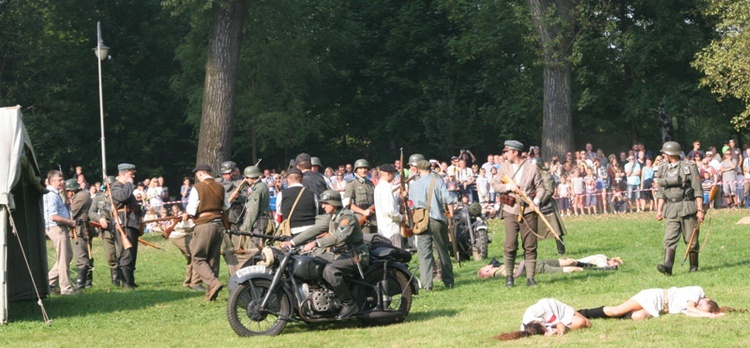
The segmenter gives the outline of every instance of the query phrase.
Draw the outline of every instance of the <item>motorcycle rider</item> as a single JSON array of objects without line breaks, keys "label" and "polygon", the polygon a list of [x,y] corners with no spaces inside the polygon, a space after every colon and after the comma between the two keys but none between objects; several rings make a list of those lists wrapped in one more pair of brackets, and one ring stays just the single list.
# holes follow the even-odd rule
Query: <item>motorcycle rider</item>
[{"label": "motorcycle rider", "polygon": [[329,262],[324,269],[323,277],[331,286],[342,303],[342,307],[336,319],[345,319],[358,312],[358,307],[354,302],[347,283],[343,277],[357,272],[362,273],[369,263],[369,252],[356,216],[351,210],[343,209],[340,192],[333,190],[325,190],[318,199],[326,214],[316,217],[316,224],[298,235],[290,241],[281,243],[282,247],[297,246],[307,242],[304,247],[304,251],[310,251],[316,248],[323,248],[332,247],[330,251],[316,256]]}]

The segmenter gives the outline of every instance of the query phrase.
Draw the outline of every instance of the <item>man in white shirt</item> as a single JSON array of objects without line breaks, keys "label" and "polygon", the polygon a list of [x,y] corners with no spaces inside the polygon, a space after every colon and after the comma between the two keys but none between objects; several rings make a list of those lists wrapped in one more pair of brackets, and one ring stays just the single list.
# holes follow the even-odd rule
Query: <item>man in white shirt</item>
[{"label": "man in white shirt", "polygon": [[381,175],[379,182],[374,191],[375,209],[378,227],[378,233],[392,241],[393,245],[400,248],[404,248],[404,240],[400,233],[400,223],[404,218],[399,212],[399,206],[397,198],[393,191],[392,183],[398,170],[392,164],[384,164],[379,167]]}]

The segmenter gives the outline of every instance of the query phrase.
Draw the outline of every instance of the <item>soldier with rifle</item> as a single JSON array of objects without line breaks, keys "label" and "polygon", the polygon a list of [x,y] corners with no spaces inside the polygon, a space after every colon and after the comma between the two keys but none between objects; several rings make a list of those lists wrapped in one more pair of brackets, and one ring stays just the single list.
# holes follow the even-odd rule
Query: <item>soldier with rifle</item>
[{"label": "soldier with rifle", "polygon": [[415,209],[421,208],[428,209],[429,220],[427,230],[417,236],[416,242],[419,261],[421,287],[429,292],[433,287],[433,270],[434,266],[433,245],[436,247],[442,272],[441,277],[447,289],[451,289],[455,285],[454,280],[453,269],[448,250],[448,220],[442,206],[447,205],[448,215],[453,215],[453,208],[455,200],[450,197],[443,181],[436,173],[432,173],[430,162],[423,160],[417,161],[420,179],[410,184],[409,195]]},{"label": "soldier with rifle", "polygon": [[661,152],[668,156],[667,162],[659,168],[655,182],[657,186],[655,193],[657,200],[657,220],[665,220],[666,229],[663,241],[665,252],[664,264],[657,265],[657,270],[663,274],[671,276],[677,244],[682,233],[682,238],[689,248],[690,266],[689,272],[696,272],[698,268],[698,253],[699,247],[697,225],[704,219],[703,202],[703,193],[698,169],[694,163],[680,158],[681,148],[678,142],[669,141],[664,143]]},{"label": "soldier with rifle", "polygon": [[533,209],[527,209],[528,205],[523,199],[522,194],[533,197],[533,204],[538,205],[545,192],[537,166],[522,158],[523,144],[515,140],[506,140],[504,144],[503,153],[507,161],[501,164],[498,173],[498,178],[493,183],[494,191],[502,194],[500,199],[504,202],[502,215],[505,227],[504,254],[504,264],[510,267],[506,280],[505,287],[514,287],[513,267],[518,249],[518,240],[520,235],[523,246],[526,269],[527,286],[536,287],[537,283],[534,278],[537,254],[537,240],[536,233],[538,222],[538,217]]},{"label": "soldier with rifle", "polygon": [[122,245],[119,239],[118,234],[111,219],[111,206],[109,200],[109,191],[107,188],[116,181],[114,176],[108,176],[107,180],[109,184],[104,186],[102,191],[98,192],[93,198],[89,211],[89,217],[92,226],[95,226],[100,229],[105,258],[110,270],[112,285],[117,286],[121,285],[118,260],[122,252]]},{"label": "soldier with rifle", "polygon": [[76,179],[68,179],[65,184],[65,187],[70,206],[71,217],[78,222],[76,226],[69,231],[69,238],[73,240],[72,247],[73,253],[78,271],[75,288],[79,290],[92,287],[94,261],[91,254],[91,238],[87,228],[87,224],[83,222],[88,220],[88,213],[92,200],[88,191],[81,189],[81,186]]},{"label": "soldier with rifle", "polygon": [[[264,234],[269,223],[270,195],[269,188],[260,178],[262,174],[260,169],[256,166],[249,166],[244,169],[243,174],[245,180],[249,185],[250,193],[247,199],[244,207],[245,211],[243,223],[239,229],[246,232]],[[239,249],[247,249],[246,242],[242,239],[245,237],[241,235]],[[254,245],[261,245],[261,240],[255,240]]]},{"label": "soldier with rifle", "polygon": [[[244,181],[235,162],[231,161],[226,161],[221,163],[220,170],[222,176],[215,181],[221,184],[224,189],[225,197],[235,197],[229,201],[229,208],[227,212],[227,217],[232,229],[239,229],[242,224],[244,207],[247,197],[247,193],[243,188]],[[222,239],[222,254],[226,263],[228,268],[229,276],[232,277],[241,266],[236,255],[238,249],[242,252],[243,248],[239,246],[240,236],[231,236],[227,234],[223,234]]]},{"label": "soldier with rifle", "polygon": [[541,237],[546,237],[549,232],[557,235],[556,242],[557,250],[560,257],[562,258],[566,252],[566,247],[562,239],[562,238],[567,232],[559,212],[556,201],[552,198],[554,191],[554,180],[552,175],[538,156],[530,160],[537,165],[541,178],[542,183],[544,190],[544,194],[540,200],[539,209],[546,217],[553,229],[554,230],[543,234],[540,233]]},{"label": "soldier with rifle", "polygon": [[119,237],[127,239],[122,241],[123,247],[118,263],[122,282],[122,287],[128,289],[134,289],[138,286],[135,282],[134,273],[136,266],[139,238],[141,232],[139,228],[141,216],[141,211],[133,192],[136,188],[135,181],[136,166],[128,163],[122,163],[118,165],[118,175],[114,183],[110,185],[111,195],[110,199],[115,211],[122,229],[120,233],[124,232],[124,236]]},{"label": "soldier with rifle", "polygon": [[374,194],[375,188],[373,183],[367,177],[370,166],[368,161],[364,159],[359,159],[354,163],[355,179],[347,183],[343,198],[344,207],[354,212],[357,216],[360,222],[362,232],[366,234],[377,233],[377,222],[375,218]]}]

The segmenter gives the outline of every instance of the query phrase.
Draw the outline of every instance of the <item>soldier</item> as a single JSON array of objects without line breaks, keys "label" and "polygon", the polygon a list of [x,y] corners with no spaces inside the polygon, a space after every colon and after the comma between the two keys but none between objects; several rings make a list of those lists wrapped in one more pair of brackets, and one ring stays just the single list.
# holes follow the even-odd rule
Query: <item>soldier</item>
[{"label": "soldier", "polygon": [[122,163],[118,165],[119,173],[115,181],[111,186],[111,197],[113,201],[123,229],[127,238],[132,246],[127,249],[123,248],[119,260],[120,279],[122,280],[122,287],[128,289],[134,289],[138,286],[135,282],[134,273],[136,266],[138,247],[138,239],[141,233],[139,229],[139,224],[141,217],[141,211],[137,201],[133,193],[136,187],[134,181],[136,170],[136,166],[128,163]]},{"label": "soldier", "polygon": [[419,172],[416,166],[418,162],[422,160],[426,160],[422,154],[416,153],[409,157],[408,162],[409,168],[407,172],[407,180],[412,181],[417,181],[419,178]]},{"label": "soldier", "polygon": [[[91,221],[98,222],[101,226],[101,233],[102,243],[104,250],[104,254],[111,273],[111,277],[112,285],[117,286],[121,286],[121,280],[119,274],[119,269],[118,260],[122,252],[122,245],[119,239],[119,234],[115,231],[115,227],[111,220],[111,204],[109,200],[109,189],[105,189],[96,194],[93,199],[89,211],[89,217]],[[108,176],[107,180],[111,186],[115,181],[115,176]]]},{"label": "soldier", "polygon": [[[544,195],[540,200],[539,209],[553,228],[559,239],[556,238],[557,251],[560,257],[563,257],[566,252],[565,245],[562,238],[567,232],[559,213],[556,201],[552,198],[554,191],[554,180],[552,175],[544,165],[540,158],[535,158],[531,160],[538,166],[541,177],[542,184],[544,188]],[[548,231],[547,227],[547,233],[552,233],[552,231]],[[543,236],[546,237],[546,232]]]},{"label": "soldier", "polygon": [[[260,233],[264,234],[269,222],[270,194],[268,187],[260,178],[262,173],[257,166],[248,166],[243,170],[243,175],[250,186],[250,193],[247,199],[244,207],[245,211],[243,224],[240,228],[242,231]],[[245,243],[240,243],[239,248],[246,249]],[[258,239],[255,243],[259,244],[262,242]]]},{"label": "soldier", "polygon": [[[76,227],[69,232],[69,238],[73,239],[72,249],[78,271],[76,286],[78,290],[92,287],[93,259],[90,254],[91,246],[91,241],[90,234],[84,223],[79,223]],[[74,179],[67,179],[65,186],[70,205],[71,214],[71,218],[79,222],[88,221],[88,213],[92,200],[87,190],[81,188],[81,185]]]},{"label": "soldier", "polygon": [[[504,205],[502,215],[505,227],[504,254],[504,264],[509,266],[509,272],[510,276],[506,276],[506,287],[514,287],[513,269],[511,265],[515,265],[515,260],[518,249],[518,237],[520,233],[523,244],[526,268],[527,286],[536,287],[537,283],[534,278],[537,252],[537,239],[536,234],[538,218],[532,209],[527,209],[521,198],[515,192],[520,190],[530,197],[535,194],[534,203],[538,205],[545,192],[537,166],[521,158],[521,153],[523,149],[523,144],[515,140],[509,140],[504,143],[503,153],[507,161],[501,164],[498,175],[493,184],[495,192],[501,193]],[[510,183],[503,183],[500,178],[507,178],[513,179]]]},{"label": "soldier", "polygon": [[[238,230],[242,226],[244,207],[247,197],[247,192],[243,189],[238,190],[236,189],[244,184],[244,179],[240,177],[239,169],[234,161],[225,161],[220,164],[221,177],[215,181],[221,184],[225,192],[224,196],[229,199],[229,208],[227,212],[227,218],[230,224],[231,229]],[[227,265],[230,278],[240,269],[241,265],[236,254],[238,249],[245,250],[239,246],[240,236],[231,236],[228,234],[222,234],[222,254]]]},{"label": "soldier", "polygon": [[306,153],[300,153],[295,160],[296,166],[302,173],[303,178],[302,182],[303,186],[314,193],[317,198],[328,188],[323,174],[315,172],[311,170],[312,164],[310,155]]},{"label": "soldier", "polygon": [[410,184],[409,191],[409,197],[413,203],[414,209],[421,208],[429,208],[429,217],[428,230],[418,235],[416,240],[419,263],[421,284],[424,290],[432,290],[433,284],[433,271],[434,265],[433,244],[437,250],[441,272],[441,278],[446,287],[450,289],[454,287],[453,269],[448,252],[448,229],[447,224],[448,220],[443,210],[443,205],[447,204],[449,215],[453,216],[453,205],[456,201],[450,197],[442,179],[435,173],[431,172],[430,162],[421,159],[416,165],[419,171],[420,179]]},{"label": "soldier", "polygon": [[[321,160],[317,157],[311,157],[311,171],[317,173],[321,173],[322,165],[322,164]],[[330,179],[330,178],[325,175],[322,176],[326,183],[327,189],[329,190],[333,189],[333,185]]]},{"label": "soldier", "polygon": [[[76,227],[76,220],[71,219],[70,212],[64,203],[59,193],[63,186],[63,180],[62,173],[56,169],[48,172],[47,178],[48,184],[46,188],[49,192],[44,195],[44,208],[45,228],[47,237],[52,241],[57,255],[53,266],[48,273],[50,292],[57,293],[63,295],[74,295],[79,293],[71,286],[68,272],[70,263],[72,259],[72,254],[70,241],[68,235],[69,229]],[[57,283],[59,286],[59,293],[55,286]]]},{"label": "soldier", "polygon": [[207,286],[205,301],[215,301],[219,291],[224,287],[218,278],[219,270],[219,256],[222,245],[222,230],[226,226],[222,226],[222,215],[227,207],[222,186],[210,176],[211,168],[205,164],[198,164],[193,171],[198,181],[191,190],[186,213],[182,217],[183,222],[191,218],[195,221],[194,235],[189,246],[192,252],[192,266]]},{"label": "soldier", "polygon": [[654,194],[657,199],[657,220],[665,219],[666,230],[663,241],[665,252],[664,263],[657,265],[657,270],[666,275],[671,275],[675,257],[676,247],[681,234],[685,243],[691,245],[689,253],[690,261],[690,267],[689,272],[696,272],[698,268],[699,234],[696,230],[692,245],[689,240],[698,222],[704,219],[703,202],[703,195],[699,173],[694,163],[680,159],[681,148],[678,143],[670,141],[664,143],[661,152],[668,156],[667,161],[659,170],[655,182],[658,187]]},{"label": "soldier", "polygon": [[361,271],[369,265],[369,252],[364,240],[363,235],[355,215],[352,211],[343,208],[341,196],[339,192],[332,190],[324,191],[320,198],[321,204],[328,217],[327,219],[317,219],[317,223],[288,242],[282,243],[282,247],[296,246],[302,244],[324,232],[328,231],[330,235],[316,239],[305,245],[304,250],[309,252],[315,248],[322,248],[333,247],[333,252],[316,256],[330,261],[323,270],[323,277],[331,286],[343,305],[336,319],[345,319],[358,312],[357,306],[354,302],[344,277]]},{"label": "soldier", "polygon": [[356,213],[359,220],[364,217],[364,221],[361,225],[363,233],[368,234],[373,233],[377,233],[377,224],[374,211],[374,185],[367,177],[370,165],[368,161],[364,159],[359,159],[354,163],[355,179],[346,184],[343,201],[344,207]]}]

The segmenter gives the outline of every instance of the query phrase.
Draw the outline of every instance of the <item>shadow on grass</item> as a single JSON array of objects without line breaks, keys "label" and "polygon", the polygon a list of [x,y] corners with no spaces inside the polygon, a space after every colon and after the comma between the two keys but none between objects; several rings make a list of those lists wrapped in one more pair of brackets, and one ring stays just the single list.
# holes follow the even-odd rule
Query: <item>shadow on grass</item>
[{"label": "shadow on grass", "polygon": [[[366,325],[359,320],[355,319],[335,322],[319,323],[312,323],[298,322],[289,324],[284,331],[285,334],[304,332],[315,332],[346,329],[357,328],[362,328],[378,326],[384,326],[382,325]],[[458,311],[454,310],[435,310],[435,311],[412,313],[406,318],[405,323],[412,322],[428,321],[438,317],[450,316],[454,316],[458,314]],[[389,325],[397,325],[395,323]]]},{"label": "shadow on grass", "polygon": [[583,271],[566,274],[560,274],[550,278],[544,281],[539,281],[540,285],[541,283],[550,284],[560,282],[565,282],[587,280],[592,278],[601,279],[608,277],[622,271],[603,271],[585,270]]},{"label": "shadow on grass", "polygon": [[[741,266],[745,266],[750,265],[750,260],[741,260],[743,261],[739,261],[731,263],[726,263],[726,262],[720,265],[717,265],[701,267],[698,269],[704,271],[717,270],[721,270],[730,267]],[[675,262],[675,267],[677,264],[677,262]]]},{"label": "shadow on grass", "polygon": [[[199,297],[204,297],[204,292],[196,292],[161,290],[127,290],[115,289],[111,291],[98,289],[73,296],[64,296],[54,295],[43,300],[45,310],[51,319],[69,318],[82,316],[142,309],[156,305],[174,301],[182,301],[188,298]],[[43,320],[40,308],[35,301],[18,301],[9,303],[9,317],[14,322],[30,322]]]}]

